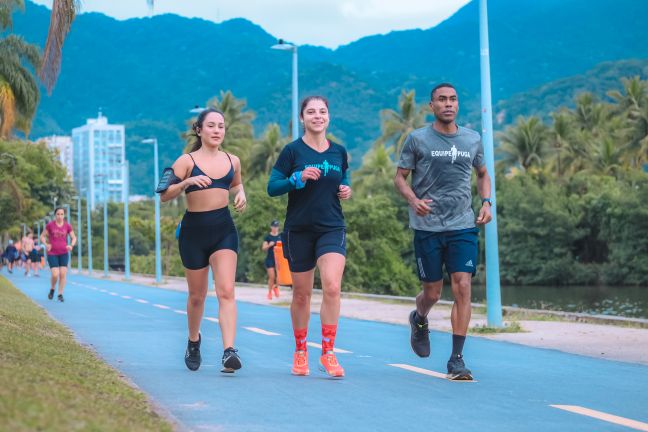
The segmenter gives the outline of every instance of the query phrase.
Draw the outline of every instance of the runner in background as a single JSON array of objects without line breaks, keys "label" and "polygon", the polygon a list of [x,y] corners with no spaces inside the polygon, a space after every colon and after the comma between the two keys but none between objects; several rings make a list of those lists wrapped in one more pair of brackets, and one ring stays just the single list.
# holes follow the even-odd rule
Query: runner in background
[{"label": "runner in background", "polygon": [[[55,219],[49,222],[41,235],[41,242],[45,244],[47,251],[47,260],[51,270],[50,289],[48,296],[52,300],[58,283],[58,294],[57,298],[59,302],[64,302],[63,296],[66,284],[67,267],[69,258],[69,253],[76,243],[77,239],[71,225],[65,219],[65,213],[64,208],[60,207],[55,209]],[[68,234],[71,239],[71,244],[66,243]]]},{"label": "runner in background", "polygon": [[277,281],[277,276],[274,252],[274,247],[280,239],[279,232],[279,221],[274,219],[270,225],[270,233],[265,236],[262,246],[262,250],[267,252],[264,264],[267,272],[268,280],[268,288],[267,299],[272,300],[274,292],[275,298],[280,296],[279,288]]}]

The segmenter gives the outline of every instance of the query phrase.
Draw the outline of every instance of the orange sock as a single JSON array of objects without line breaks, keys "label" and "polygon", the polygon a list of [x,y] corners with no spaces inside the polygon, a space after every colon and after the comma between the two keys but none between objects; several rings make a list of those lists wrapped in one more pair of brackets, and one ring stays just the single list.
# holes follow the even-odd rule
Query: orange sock
[{"label": "orange sock", "polygon": [[306,351],[307,349],[307,328],[303,328],[305,329],[294,329],[294,335],[296,343],[296,351]]},{"label": "orange sock", "polygon": [[328,352],[333,350],[334,346],[337,329],[337,325],[330,325],[322,324],[322,354],[326,354]]}]

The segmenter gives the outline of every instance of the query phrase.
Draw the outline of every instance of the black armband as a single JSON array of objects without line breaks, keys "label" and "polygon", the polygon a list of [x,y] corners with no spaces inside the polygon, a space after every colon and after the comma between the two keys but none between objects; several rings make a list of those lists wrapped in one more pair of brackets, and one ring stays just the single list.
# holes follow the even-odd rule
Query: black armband
[{"label": "black armband", "polygon": [[155,191],[157,193],[162,193],[166,191],[171,185],[176,184],[181,182],[182,180],[176,176],[172,168],[168,167],[163,170],[158,186]]}]

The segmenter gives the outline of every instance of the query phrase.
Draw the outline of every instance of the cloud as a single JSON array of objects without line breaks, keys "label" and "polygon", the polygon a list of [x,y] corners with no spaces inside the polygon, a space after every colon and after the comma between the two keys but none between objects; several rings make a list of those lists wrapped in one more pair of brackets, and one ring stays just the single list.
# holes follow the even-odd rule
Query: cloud
[{"label": "cloud", "polygon": [[[419,28],[431,28],[451,15],[470,0],[331,0],[317,3],[296,0],[155,0],[155,14],[172,13],[187,17],[198,17],[215,22],[221,22],[232,18],[243,17],[259,25],[271,34],[301,45],[305,44],[318,45],[334,48],[340,45],[347,44],[365,36],[387,33],[391,31]],[[149,11],[146,0],[87,0],[82,2],[82,12],[100,12],[118,19],[149,16]],[[51,7],[52,0],[33,0],[37,3]]]}]

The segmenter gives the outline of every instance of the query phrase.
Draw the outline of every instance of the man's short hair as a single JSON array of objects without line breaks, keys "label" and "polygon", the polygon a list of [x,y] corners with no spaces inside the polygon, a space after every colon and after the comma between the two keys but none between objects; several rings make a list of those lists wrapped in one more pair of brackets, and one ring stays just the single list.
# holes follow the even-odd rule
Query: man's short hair
[{"label": "man's short hair", "polygon": [[433,100],[434,96],[434,94],[438,89],[443,88],[451,88],[456,90],[456,89],[451,83],[443,82],[445,83],[441,83],[434,87],[431,92],[431,100]]}]

